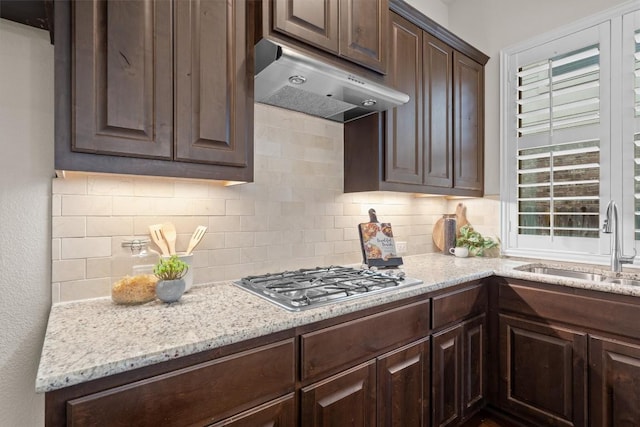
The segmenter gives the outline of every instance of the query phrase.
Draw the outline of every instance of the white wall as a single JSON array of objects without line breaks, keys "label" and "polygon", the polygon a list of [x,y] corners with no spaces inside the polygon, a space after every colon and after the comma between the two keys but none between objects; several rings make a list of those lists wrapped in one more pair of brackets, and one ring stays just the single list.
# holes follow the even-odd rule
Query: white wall
[{"label": "white wall", "polygon": [[44,413],[44,398],[35,393],[35,378],[51,300],[50,283],[50,185],[53,167],[53,49],[47,32],[0,19],[0,168],[0,420],[0,427],[26,427],[43,425]]},{"label": "white wall", "polygon": [[453,0],[449,7],[449,29],[491,57],[485,69],[485,194],[490,195],[499,194],[500,146],[499,121],[499,87],[500,51],[504,48],[560,27],[596,13],[626,2],[626,0],[497,0]]},{"label": "white wall", "polygon": [[449,10],[447,4],[440,0],[405,0],[408,4],[412,6],[428,17],[444,27],[448,27],[449,23]]}]

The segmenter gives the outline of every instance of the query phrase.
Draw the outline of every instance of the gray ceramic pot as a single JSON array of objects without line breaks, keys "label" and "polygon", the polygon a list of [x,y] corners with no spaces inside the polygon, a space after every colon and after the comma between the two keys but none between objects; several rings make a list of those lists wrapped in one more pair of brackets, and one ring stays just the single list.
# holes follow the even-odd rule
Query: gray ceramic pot
[{"label": "gray ceramic pot", "polygon": [[156,294],[159,299],[164,302],[169,303],[178,301],[181,297],[185,290],[185,282],[184,277],[180,279],[170,280],[161,280],[157,282],[156,289]]}]

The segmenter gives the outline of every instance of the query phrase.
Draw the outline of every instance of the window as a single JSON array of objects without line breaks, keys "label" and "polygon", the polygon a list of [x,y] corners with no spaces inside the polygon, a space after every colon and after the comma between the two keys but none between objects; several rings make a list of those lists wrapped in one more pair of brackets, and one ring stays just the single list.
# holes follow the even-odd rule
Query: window
[{"label": "window", "polygon": [[634,2],[504,51],[502,55],[502,86],[504,90],[501,100],[502,130],[502,172],[501,185],[503,250],[510,255],[536,255],[549,258],[607,263],[610,252],[610,235],[601,233],[602,220],[609,200],[615,200],[621,213],[620,226],[624,253],[631,253],[640,239],[640,11],[640,2]]}]

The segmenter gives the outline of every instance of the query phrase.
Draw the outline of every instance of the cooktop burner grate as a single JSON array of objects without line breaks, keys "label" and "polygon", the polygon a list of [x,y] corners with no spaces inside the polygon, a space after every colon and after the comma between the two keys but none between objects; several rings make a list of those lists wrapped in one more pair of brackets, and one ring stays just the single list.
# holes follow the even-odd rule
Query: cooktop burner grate
[{"label": "cooktop burner grate", "polygon": [[404,286],[422,283],[422,281],[405,277],[403,270],[387,270],[379,271],[337,266],[331,266],[255,276],[248,276],[234,283],[244,289],[291,311],[297,311],[352,298]]}]

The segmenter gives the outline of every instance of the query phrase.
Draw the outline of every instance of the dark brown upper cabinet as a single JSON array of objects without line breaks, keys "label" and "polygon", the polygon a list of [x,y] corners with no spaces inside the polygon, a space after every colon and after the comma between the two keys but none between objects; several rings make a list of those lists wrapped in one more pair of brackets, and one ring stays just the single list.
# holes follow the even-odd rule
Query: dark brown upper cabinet
[{"label": "dark brown upper cabinet", "polygon": [[[484,177],[484,145],[483,141],[484,133],[484,70],[482,66],[459,52],[453,52],[453,108],[454,112],[453,125],[453,170],[454,174],[453,188],[463,191],[477,192],[482,196]],[[438,144],[439,139],[432,139],[431,144]]]},{"label": "dark brown upper cabinet", "polygon": [[388,15],[388,0],[273,0],[273,29],[292,38],[322,49],[340,57],[378,72],[385,73],[387,66],[386,32]]},{"label": "dark brown upper cabinet", "polygon": [[[389,26],[389,69],[384,81],[389,85],[410,95],[410,101],[383,114],[368,117],[345,124],[345,192],[381,190],[465,196],[483,196],[484,135],[484,64],[489,59],[478,51],[458,40],[441,28],[434,30],[432,21],[424,23],[414,18],[418,12],[405,13],[404,9],[398,9],[398,3],[394,1]],[[423,28],[438,33],[437,37]]]},{"label": "dark brown upper cabinet", "polygon": [[247,12],[246,2],[222,2],[214,0],[170,1],[135,0],[111,2],[93,1],[55,2],[56,26],[59,36],[56,41],[56,169],[245,181],[253,181],[253,15]]},{"label": "dark brown upper cabinet", "polygon": [[453,113],[452,109],[453,85],[453,49],[445,43],[427,33],[422,32],[422,66],[425,71],[422,75],[422,83],[424,87],[424,113],[422,117],[424,132],[424,154],[422,158],[424,166],[424,184],[437,187],[453,188],[453,132],[452,121]]},{"label": "dark brown upper cabinet", "polygon": [[422,142],[422,67],[420,61],[422,30],[394,13],[391,18],[390,33],[391,58],[387,83],[410,96],[410,102],[386,112],[386,141],[393,142],[385,145],[385,166],[386,172],[385,179],[390,182],[421,185],[422,181],[422,156],[424,148]]}]

